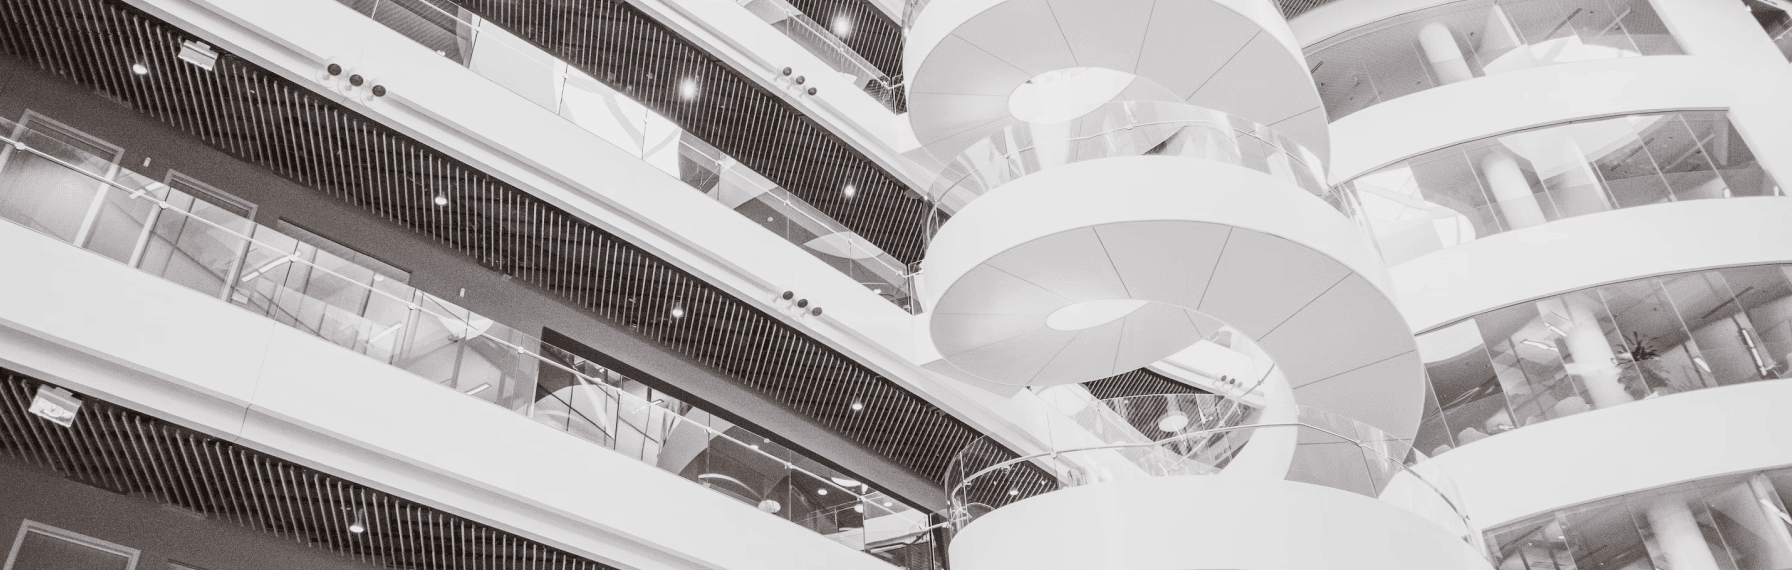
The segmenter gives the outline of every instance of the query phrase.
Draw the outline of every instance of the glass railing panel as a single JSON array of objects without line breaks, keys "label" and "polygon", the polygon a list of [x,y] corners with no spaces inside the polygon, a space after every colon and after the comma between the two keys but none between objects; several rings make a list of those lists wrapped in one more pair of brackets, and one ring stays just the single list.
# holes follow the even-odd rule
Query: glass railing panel
[{"label": "glass railing panel", "polygon": [[1375,104],[1439,86],[1475,78],[1557,64],[1580,61],[1683,53],[1647,0],[1500,0],[1493,2],[1452,3],[1393,17],[1316,44],[1307,50],[1307,57],[1330,119],[1334,121]]},{"label": "glass railing panel", "polygon": [[894,113],[906,112],[906,107],[900,80],[884,74],[836,35],[784,0],[747,0],[741,6],[815,56]]},{"label": "glass railing panel", "polygon": [[[13,146],[14,139],[0,137],[0,147],[13,151],[0,158],[0,173],[30,171],[36,178],[19,177],[0,187],[0,202],[34,204],[51,214],[81,221],[70,228],[44,228],[34,223],[45,216],[0,209],[0,217],[72,244],[76,235],[91,235],[89,249],[283,324],[412,373],[424,379],[527,416],[537,422],[686,478],[888,561],[894,548],[930,548],[926,515],[794,451],[510,327],[201,200],[128,171],[72,153],[69,161]],[[94,191],[70,194],[62,189],[87,186],[71,176],[93,184]],[[16,125],[0,118],[0,133],[21,133]],[[19,199],[33,192],[49,193],[54,200]],[[138,240],[125,246],[134,224]]]},{"label": "glass railing panel", "polygon": [[1682,273],[1604,285],[1509,306],[1420,334],[1435,406],[1429,407],[1416,440],[1421,451],[1434,455],[1505,432],[1564,417],[1648,399],[1737,384],[1792,377],[1792,281],[1785,266],[1767,265]]},{"label": "glass railing panel", "polygon": [[1785,195],[1721,111],[1686,111],[1635,115],[1553,125],[1464,143],[1420,155],[1356,178],[1338,187],[1351,207],[1344,209],[1374,236],[1386,262],[1391,265],[1486,236],[1540,225],[1551,221],[1631,207],[1688,200]]},{"label": "glass railing panel", "polygon": [[[1299,408],[1297,422],[1259,423],[1255,414],[1222,414],[1241,405],[1218,397],[1171,394],[1101,400],[1078,412],[1077,425],[1088,428],[1091,438],[1053,437],[1050,450],[1018,459],[987,439],[975,441],[956,456],[947,476],[953,528],[961,528],[994,509],[1061,488],[1158,477],[1215,475],[1224,471],[1248,448],[1258,449],[1258,461],[1284,453],[1289,463],[1285,479],[1318,485],[1380,499],[1433,521],[1478,547],[1480,536],[1457,507],[1461,502],[1441,473],[1417,473],[1408,467],[1423,459],[1406,442],[1360,422],[1316,410]],[[1221,421],[1189,417],[1210,412],[1229,419]]]},{"label": "glass railing panel", "polygon": [[[676,124],[545,51],[445,0],[339,0],[512,92],[531,101],[741,213],[758,224],[774,229],[802,228],[806,231],[776,231],[780,236],[854,278],[906,310],[920,310],[910,299],[910,273],[902,263],[853,234],[847,227],[723,153],[683,131]],[[821,33],[847,55],[828,47],[832,60],[862,62],[862,58],[799,13],[784,20],[807,23],[802,34]],[[872,78],[859,82],[869,91],[899,95],[901,89],[871,75],[859,75]],[[875,73],[869,64],[844,64],[859,74]],[[702,86],[694,81],[679,86],[700,97]],[[807,248],[817,236],[840,235],[819,246]],[[741,208],[742,203],[756,199],[768,208]],[[764,0],[754,3],[784,10]]]},{"label": "glass railing panel", "polygon": [[1109,157],[1151,155],[1195,157],[1238,165],[1274,176],[1323,198],[1332,192],[1324,185],[1316,156],[1270,128],[1212,110],[1178,103],[1150,102],[1120,102],[1107,104],[1075,120],[1048,124],[1021,123],[1006,128],[972,144],[944,168],[929,192],[937,209],[952,213],[985,193],[1011,181],[1052,167]]}]

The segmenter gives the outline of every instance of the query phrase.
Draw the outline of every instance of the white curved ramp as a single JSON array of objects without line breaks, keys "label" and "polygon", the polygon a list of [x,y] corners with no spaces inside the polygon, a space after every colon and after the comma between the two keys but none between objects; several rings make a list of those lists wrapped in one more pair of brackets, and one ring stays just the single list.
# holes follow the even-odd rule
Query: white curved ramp
[{"label": "white curved ramp", "polygon": [[1081,68],[1099,68],[1126,72],[1144,80],[1128,88],[1118,99],[1179,101],[1236,115],[1284,133],[1323,159],[1328,153],[1327,118],[1303,56],[1284,20],[1268,0],[934,0],[923,9],[910,31],[904,54],[909,116],[918,141],[936,156],[950,157],[969,144],[1017,121],[1009,110],[1010,97],[1018,87],[1047,72]]},{"label": "white curved ramp", "polygon": [[1175,570],[1198,569],[1308,570],[1487,570],[1492,567],[1471,546],[1425,519],[1387,503],[1340,490],[1294,482],[1247,478],[1185,476],[1148,478],[1060,490],[1002,507],[976,520],[953,538],[949,558],[957,570]]},{"label": "white curved ramp", "polygon": [[1112,158],[1058,167],[1005,184],[962,209],[932,240],[924,263],[932,342],[943,358],[967,373],[997,384],[1040,386],[1084,382],[1139,368],[1174,354],[1227,324],[1251,337],[1286,374],[1300,404],[1355,418],[1404,439],[1416,432],[1425,382],[1411,332],[1386,294],[1379,258],[1355,226],[1321,201],[1287,183],[1247,168],[1195,158],[1147,156]]}]

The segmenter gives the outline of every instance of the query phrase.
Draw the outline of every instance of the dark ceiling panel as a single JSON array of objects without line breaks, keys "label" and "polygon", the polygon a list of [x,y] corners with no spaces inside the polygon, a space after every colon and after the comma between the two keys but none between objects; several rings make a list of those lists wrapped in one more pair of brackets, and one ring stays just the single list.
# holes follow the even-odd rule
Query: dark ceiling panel
[{"label": "dark ceiling panel", "polygon": [[[0,453],[114,493],[138,496],[333,552],[381,568],[428,570],[615,570],[608,566],[482,524],[195,432],[88,396],[72,427],[63,428],[26,412],[41,381],[0,368]],[[365,529],[358,534],[348,528],[359,519]]]},{"label": "dark ceiling panel", "polygon": [[[663,115],[690,133],[788,190],[901,261],[910,265],[923,257],[923,224],[932,209],[914,192],[799,111],[622,0],[468,0],[459,6],[503,27]],[[683,78],[696,78],[700,93],[694,101],[679,97],[678,84]],[[427,0],[452,12],[455,5],[445,0]],[[847,199],[841,191],[850,183],[857,192]]]}]

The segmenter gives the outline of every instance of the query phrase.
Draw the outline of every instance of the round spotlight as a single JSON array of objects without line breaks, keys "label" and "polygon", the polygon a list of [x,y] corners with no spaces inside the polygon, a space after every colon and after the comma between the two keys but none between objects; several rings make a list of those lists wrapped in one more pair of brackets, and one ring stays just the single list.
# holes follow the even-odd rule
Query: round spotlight
[{"label": "round spotlight", "polygon": [[848,183],[844,187],[842,191],[843,196],[848,199],[853,198],[856,194],[856,189],[855,185]]},{"label": "round spotlight", "polygon": [[885,501],[881,504],[885,507],[891,507],[893,506],[893,502],[891,501]]},{"label": "round spotlight", "polygon": [[1186,428],[1190,422],[1190,418],[1184,413],[1180,411],[1170,411],[1159,418],[1156,423],[1156,427],[1160,430],[1166,432],[1175,432]]},{"label": "round spotlight", "polygon": [[1011,489],[1008,491],[1008,495],[1012,496],[1016,496],[1020,493],[1018,489]]},{"label": "round spotlight", "polygon": [[133,74],[141,76],[149,74],[150,70],[147,66],[141,63],[133,63],[130,68]]},{"label": "round spotlight", "polygon": [[781,505],[778,501],[770,499],[765,499],[758,504],[758,508],[764,512],[769,513],[778,513],[781,509]]},{"label": "round spotlight", "polygon": [[681,303],[676,303],[676,301],[670,310],[670,316],[675,319],[680,319],[686,315],[686,310],[683,308]]},{"label": "round spotlight", "polygon": [[356,522],[351,524],[347,529],[352,533],[362,533],[366,530],[365,526],[358,522]]},{"label": "round spotlight", "polygon": [[861,505],[854,505],[853,510],[858,513],[864,513],[864,507],[861,503]]},{"label": "round spotlight", "polygon": [[862,411],[865,407],[863,403],[859,401],[855,401],[850,405],[850,409],[855,412]]},{"label": "round spotlight", "polygon": [[699,93],[699,87],[695,78],[686,78],[681,80],[678,89],[679,95],[681,99],[688,101],[696,99]]},{"label": "round spotlight", "polygon": [[853,27],[852,19],[846,13],[840,13],[836,15],[831,24],[832,31],[836,36],[845,37],[851,34]]},{"label": "round spotlight", "polygon": [[433,203],[438,206],[444,206],[448,204],[448,197],[441,195],[439,195],[433,198]]},{"label": "round spotlight", "polygon": [[817,494],[820,495],[827,495],[829,491],[825,488],[821,488],[817,490]]}]

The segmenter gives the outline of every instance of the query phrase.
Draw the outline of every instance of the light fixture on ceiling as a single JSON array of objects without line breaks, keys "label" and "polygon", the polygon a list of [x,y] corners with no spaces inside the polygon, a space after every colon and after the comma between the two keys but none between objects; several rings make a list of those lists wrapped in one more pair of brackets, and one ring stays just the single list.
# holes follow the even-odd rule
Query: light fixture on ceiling
[{"label": "light fixture on ceiling", "polygon": [[1557,335],[1565,337],[1567,333],[1553,324],[1546,324],[1546,328]]},{"label": "light fixture on ceiling", "polygon": [[144,63],[134,63],[129,67],[133,74],[141,76],[149,74],[150,70]]},{"label": "light fixture on ceiling", "polygon": [[490,388],[492,386],[488,383],[483,383],[464,392],[465,394],[470,395],[476,395]]},{"label": "light fixture on ceiling", "polygon": [[357,534],[364,533],[367,529],[364,519],[364,511],[356,507],[353,511],[353,517],[352,521],[348,527],[349,532]]},{"label": "light fixture on ceiling", "polygon": [[1703,371],[1709,374],[1712,370],[1708,363],[1701,357],[1693,357],[1693,362]]},{"label": "light fixture on ceiling", "polygon": [[1156,425],[1159,430],[1166,432],[1177,432],[1187,427],[1190,422],[1189,416],[1179,408],[1175,395],[1166,395],[1166,412],[1158,418]]},{"label": "light fixture on ceiling", "polygon": [[831,25],[832,31],[835,35],[843,38],[849,36],[853,29],[853,23],[851,18],[846,13],[842,12],[835,15]]},{"label": "light fixture on ceiling", "polygon": [[1547,350],[1560,352],[1556,347],[1550,344],[1535,340],[1525,340],[1520,343],[1527,345]]},{"label": "light fixture on ceiling", "polygon": [[699,93],[699,86],[695,78],[688,77],[681,80],[679,84],[678,91],[680,98],[687,101],[691,101],[696,99]]},{"label": "light fixture on ceiling", "polygon": [[683,306],[681,300],[675,299],[672,303],[669,313],[672,318],[677,319],[683,318],[686,314],[686,310]]},{"label": "light fixture on ceiling", "polygon": [[28,410],[31,413],[41,417],[63,427],[71,427],[83,403],[70,392],[61,388],[48,385],[40,385]]},{"label": "light fixture on ceiling", "polygon": [[208,71],[213,71],[219,56],[206,42],[188,40],[183,42],[178,57],[182,60]]},{"label": "light fixture on ceiling", "polygon": [[828,494],[828,490],[825,488],[821,488],[817,489],[817,495],[822,495],[824,496]]},{"label": "light fixture on ceiling", "polygon": [[448,198],[444,195],[438,195],[433,198],[433,203],[438,206],[444,206],[448,204]]},{"label": "light fixture on ceiling", "polygon": [[839,486],[848,488],[861,486],[861,482],[850,478],[836,476],[829,479]]},{"label": "light fixture on ceiling", "polygon": [[864,506],[861,504],[855,504],[852,509],[857,513],[864,513]]},{"label": "light fixture on ceiling", "polygon": [[1008,491],[1008,495],[1013,496],[1018,496],[1020,492],[1019,491],[1018,489],[1011,489]]},{"label": "light fixture on ceiling", "polygon": [[862,411],[865,407],[862,401],[855,399],[850,405],[850,409],[855,412]]},{"label": "light fixture on ceiling", "polygon": [[886,507],[886,508],[894,506],[892,501],[887,501],[887,500],[882,503],[882,506]]},{"label": "light fixture on ceiling", "polygon": [[856,195],[856,186],[851,183],[847,183],[842,190],[842,194],[845,198],[850,199]]}]

